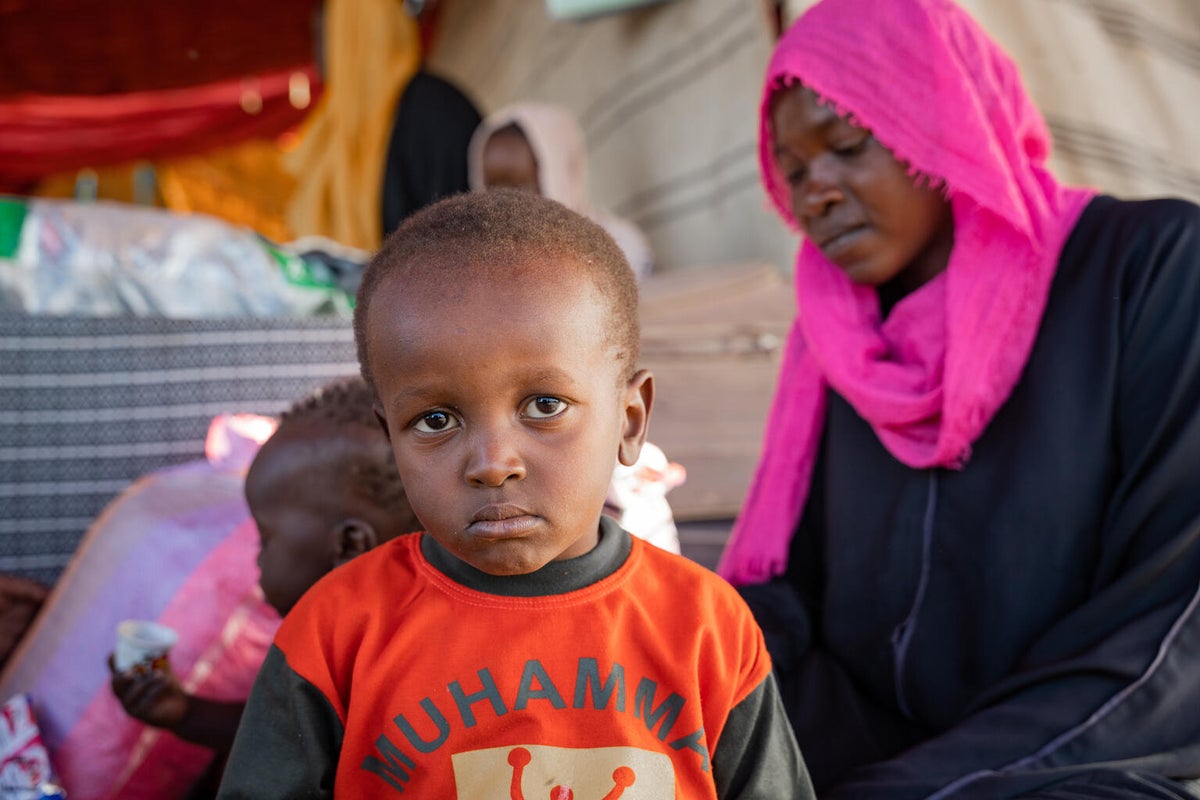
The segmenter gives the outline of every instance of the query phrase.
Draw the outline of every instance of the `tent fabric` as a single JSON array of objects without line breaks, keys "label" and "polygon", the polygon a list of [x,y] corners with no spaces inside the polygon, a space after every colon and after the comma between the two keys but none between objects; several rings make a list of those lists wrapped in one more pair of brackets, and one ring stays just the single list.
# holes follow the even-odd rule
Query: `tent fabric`
[{"label": "tent fabric", "polygon": [[[772,43],[758,3],[731,3],[726,0],[687,0],[578,23],[550,20],[540,3],[497,0],[484,4],[448,2],[430,67],[472,89],[484,114],[520,99],[564,104],[580,118],[589,147],[593,201],[637,223],[648,234],[659,270],[764,260],[788,270],[796,248],[796,239],[765,208],[756,167],[757,101]],[[1096,186],[1116,195],[1135,197],[1171,195],[1200,200],[1200,150],[1195,145],[1200,116],[1200,4],[1190,0],[958,0],[1013,56],[1056,141],[1051,167],[1066,183]]]}]

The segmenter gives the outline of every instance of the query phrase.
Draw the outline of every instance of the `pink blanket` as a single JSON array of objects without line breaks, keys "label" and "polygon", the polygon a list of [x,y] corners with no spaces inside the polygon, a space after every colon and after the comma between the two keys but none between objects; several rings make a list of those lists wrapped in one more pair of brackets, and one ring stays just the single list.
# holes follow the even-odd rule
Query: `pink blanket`
[{"label": "pink blanket", "polygon": [[257,584],[258,536],[242,496],[243,474],[258,445],[274,427],[264,418],[220,417],[212,423],[206,460],[162,470],[145,477],[121,494],[94,522],[64,575],[0,678],[0,698],[28,693],[55,767],[72,800],[163,800],[183,797],[212,760],[212,753],[127,717],[111,692],[106,659],[113,647],[116,624],[126,618],[153,619],[175,628],[181,636],[170,661],[188,691],[218,700],[244,699],[279,622],[276,613],[262,601]]}]

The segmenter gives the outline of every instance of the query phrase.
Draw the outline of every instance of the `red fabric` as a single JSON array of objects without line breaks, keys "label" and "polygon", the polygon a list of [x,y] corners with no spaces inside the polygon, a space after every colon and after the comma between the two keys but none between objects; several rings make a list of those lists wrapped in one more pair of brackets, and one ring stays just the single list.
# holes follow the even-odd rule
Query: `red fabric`
[{"label": "red fabric", "polygon": [[[196,153],[252,138],[274,137],[298,124],[315,104],[318,78],[312,68],[304,68],[314,95],[307,109],[293,108],[287,96],[293,69],[250,78],[211,83],[193,88],[99,96],[21,96],[0,102],[0,191],[18,191],[45,175],[88,167]],[[247,113],[240,105],[244,91],[255,90],[263,102],[258,114]]]},{"label": "red fabric", "polygon": [[21,94],[60,95],[97,95],[185,88],[287,69],[300,69],[314,58],[314,13],[322,0],[206,0],[202,2],[162,2],[158,0],[124,0],[117,6],[95,0],[0,0],[0,97],[8,99]]}]

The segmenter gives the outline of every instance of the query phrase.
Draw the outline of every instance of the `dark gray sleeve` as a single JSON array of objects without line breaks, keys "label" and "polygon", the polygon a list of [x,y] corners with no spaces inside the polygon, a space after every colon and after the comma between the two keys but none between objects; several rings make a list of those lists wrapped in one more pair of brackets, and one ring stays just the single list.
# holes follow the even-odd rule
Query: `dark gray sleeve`
[{"label": "dark gray sleeve", "polygon": [[769,675],[740,703],[732,709],[714,752],[711,766],[718,797],[727,800],[738,798],[812,800],[816,797],[784,709],[774,675]]},{"label": "dark gray sleeve", "polygon": [[272,644],[251,691],[223,776],[218,793],[219,800],[268,800],[272,798],[305,799],[332,798],[335,774],[344,733],[343,725],[326,697],[310,683],[291,670],[282,651]]}]

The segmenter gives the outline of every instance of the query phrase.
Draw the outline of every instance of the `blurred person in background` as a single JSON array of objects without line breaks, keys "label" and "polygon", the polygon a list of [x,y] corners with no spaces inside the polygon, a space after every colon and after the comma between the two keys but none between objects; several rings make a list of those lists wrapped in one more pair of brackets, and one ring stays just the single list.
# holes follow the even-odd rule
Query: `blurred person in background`
[{"label": "blurred person in background", "polygon": [[477,191],[489,188],[506,187],[528,190],[557,201],[600,224],[620,246],[640,282],[653,270],[653,254],[644,234],[631,222],[592,205],[589,197],[588,174],[588,156],[583,132],[574,116],[565,107],[539,102],[521,102],[504,107],[487,116],[471,138],[468,154],[470,188]]}]

